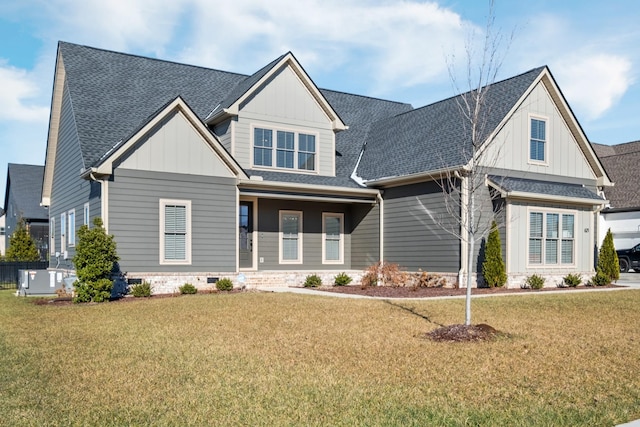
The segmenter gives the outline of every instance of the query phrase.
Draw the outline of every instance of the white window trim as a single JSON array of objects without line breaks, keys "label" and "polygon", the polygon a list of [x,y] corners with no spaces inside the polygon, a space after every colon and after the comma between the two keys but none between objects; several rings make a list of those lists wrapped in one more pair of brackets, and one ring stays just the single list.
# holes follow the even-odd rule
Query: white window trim
[{"label": "white window trim", "polygon": [[[280,210],[279,213],[279,231],[278,235],[279,247],[279,264],[303,264],[303,211]],[[299,217],[298,226],[298,260],[283,260],[283,243],[282,220],[284,215],[296,215]]]},{"label": "white window trim", "polygon": [[[550,137],[549,137],[551,128],[550,127],[550,121],[548,117],[543,116],[539,115],[529,114],[528,117],[527,149],[527,155],[528,163],[533,165],[544,166],[549,166],[549,151]],[[544,155],[544,161],[542,161],[531,159],[531,134],[532,130],[531,127],[532,119],[545,122],[545,132]]]},{"label": "white window trim", "polygon": [[66,218],[66,212],[64,212],[60,214],[60,229],[61,227],[60,239],[61,243],[60,247],[60,251],[63,255],[66,250],[66,241],[67,237],[66,224],[67,219]]},{"label": "white window trim", "polygon": [[[191,249],[192,243],[191,214],[191,200],[167,199],[159,199],[159,265],[191,265],[192,261],[192,253]],[[165,205],[181,205],[186,207],[186,213],[185,260],[169,260],[165,259],[164,247],[165,245]]]},{"label": "white window trim", "polygon": [[49,232],[50,234],[49,239],[50,253],[51,255],[55,255],[56,251],[55,250],[55,224],[56,222],[54,217],[53,216],[50,220],[50,228]]},{"label": "white window trim", "polygon": [[[527,210],[526,243],[526,265],[527,269],[565,269],[576,268],[577,264],[578,242],[578,211],[566,209],[544,208],[529,207]],[[546,232],[546,226],[547,222],[546,218],[548,213],[553,214],[559,214],[559,219],[558,256],[559,262],[555,264],[547,264],[545,260],[545,252]],[[541,257],[542,262],[538,264],[530,262],[529,252],[530,232],[530,213],[542,213],[543,217],[542,228],[543,232],[542,236]],[[573,257],[573,264],[563,264],[561,261],[562,239],[562,215],[574,215]]]},{"label": "white window trim", "polygon": [[83,219],[84,223],[82,224],[87,225],[87,227],[90,227],[90,202],[89,204],[88,202],[84,204],[83,211],[84,218]]},{"label": "white window trim", "polygon": [[[76,221],[75,208],[68,211],[67,218],[68,218],[67,237],[67,241],[68,247],[75,247],[75,242],[76,226],[75,228]],[[73,225],[71,223],[73,217]]]},{"label": "white window trim", "polygon": [[[322,264],[344,264],[344,214],[342,213],[322,212]],[[331,217],[340,218],[340,229],[339,252],[339,260],[326,260],[326,223],[325,219]]]},{"label": "white window trim", "polygon": [[[319,175],[319,160],[320,136],[318,132],[302,128],[286,127],[275,127],[271,124],[261,123],[251,123],[250,128],[250,168],[258,170],[275,170],[279,172],[283,172],[315,175]],[[254,140],[256,128],[264,129],[272,131],[272,166],[254,165]],[[295,134],[294,141],[294,168],[289,168],[277,167],[277,131],[292,132]],[[298,169],[298,156],[299,152],[298,147],[299,142],[298,137],[299,134],[312,135],[315,137],[316,145],[314,166],[314,170],[302,169]]]}]

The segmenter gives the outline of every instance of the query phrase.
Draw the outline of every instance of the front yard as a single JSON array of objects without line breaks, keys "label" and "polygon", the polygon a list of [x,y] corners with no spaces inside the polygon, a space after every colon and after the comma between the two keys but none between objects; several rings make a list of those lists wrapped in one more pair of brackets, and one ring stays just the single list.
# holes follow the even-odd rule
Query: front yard
[{"label": "front yard", "polygon": [[0,420],[7,425],[468,425],[612,425],[640,418],[640,290],[474,299],[473,323],[486,323],[510,335],[489,343],[434,343],[422,336],[442,324],[461,323],[464,318],[464,300],[410,301],[355,300],[306,295],[254,293],[197,295],[92,305],[39,306],[8,291],[0,291]]}]

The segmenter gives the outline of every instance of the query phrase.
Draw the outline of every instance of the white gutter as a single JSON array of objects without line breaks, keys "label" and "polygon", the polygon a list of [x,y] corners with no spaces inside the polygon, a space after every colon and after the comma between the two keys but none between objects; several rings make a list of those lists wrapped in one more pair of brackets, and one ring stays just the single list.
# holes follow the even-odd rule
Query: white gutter
[{"label": "white gutter", "polygon": [[331,195],[360,196],[368,196],[372,198],[379,194],[379,190],[366,188],[356,188],[350,189],[342,187],[338,187],[323,185],[280,182],[268,181],[259,181],[255,179],[238,179],[238,186],[243,187],[243,189],[255,188],[256,189],[281,190],[301,192],[301,191],[316,192]]}]

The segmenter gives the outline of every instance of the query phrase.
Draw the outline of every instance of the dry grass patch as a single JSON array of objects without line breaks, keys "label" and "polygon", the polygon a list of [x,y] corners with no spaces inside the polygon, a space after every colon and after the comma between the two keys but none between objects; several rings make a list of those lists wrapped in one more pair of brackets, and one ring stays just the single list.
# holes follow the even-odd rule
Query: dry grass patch
[{"label": "dry grass patch", "polygon": [[607,293],[483,299],[473,301],[474,322],[490,324],[511,337],[478,343],[439,343],[423,339],[424,334],[443,325],[459,323],[465,314],[463,300],[393,302],[342,299],[288,294],[220,294],[134,301],[124,304],[37,306],[0,291],[0,349],[4,359],[0,367],[1,419],[11,425],[395,425],[612,425],[640,417],[640,344],[636,330],[640,320],[640,291],[624,291]]}]

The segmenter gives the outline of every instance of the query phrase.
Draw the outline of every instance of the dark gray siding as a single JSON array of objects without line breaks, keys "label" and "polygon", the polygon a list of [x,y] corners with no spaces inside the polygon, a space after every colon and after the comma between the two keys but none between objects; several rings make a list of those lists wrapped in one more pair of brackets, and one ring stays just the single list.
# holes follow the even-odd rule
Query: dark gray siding
[{"label": "dark gray siding", "polygon": [[379,261],[380,237],[380,213],[379,204],[374,206],[366,205],[354,205],[351,211],[352,219],[351,250],[351,269],[364,270],[369,266]]},{"label": "dark gray siding", "polygon": [[408,270],[413,271],[420,269],[431,272],[457,272],[460,267],[460,241],[442,228],[437,222],[455,226],[455,222],[448,213],[445,206],[442,189],[435,182],[426,182],[399,187],[389,188],[384,191],[384,255],[385,261],[395,263]]},{"label": "dark gray siding", "polygon": [[[258,204],[258,270],[338,270],[351,268],[351,229],[350,206],[345,204],[308,202],[300,201],[285,201],[270,199],[259,199]],[[295,211],[303,211],[303,264],[279,264],[279,214],[280,210]],[[333,213],[344,213],[344,264],[322,264],[322,212]],[[259,262],[261,258],[265,259],[263,263]]]},{"label": "dark gray siding", "polygon": [[[124,272],[236,272],[236,234],[237,220],[235,179],[120,169],[115,169],[113,179],[109,184],[109,232],[115,236],[120,263],[120,268]],[[192,261],[191,265],[160,265],[160,234],[159,213],[160,199],[191,200]]]},{"label": "dark gray siding", "polygon": [[214,127],[214,133],[219,139],[221,143],[227,151],[227,152],[232,153],[232,146],[231,148],[232,141],[232,136],[231,132],[232,128],[231,124],[231,120],[227,120],[219,124]]},{"label": "dark gray siding", "polygon": [[[51,203],[49,210],[50,219],[55,219],[55,251],[60,252],[61,246],[60,233],[61,229],[60,214],[75,208],[76,241],[77,243],[77,231],[83,223],[83,208],[85,203],[91,200],[91,215],[100,216],[100,184],[80,178],[80,173],[84,166],[82,161],[75,120],[72,109],[68,88],[65,87],[63,97],[53,180]],[[68,259],[64,260],[61,255],[59,260],[61,268],[74,268],[71,260],[75,253],[74,247],[67,245]],[[50,265],[55,267],[58,261],[55,257],[51,257]]]}]

